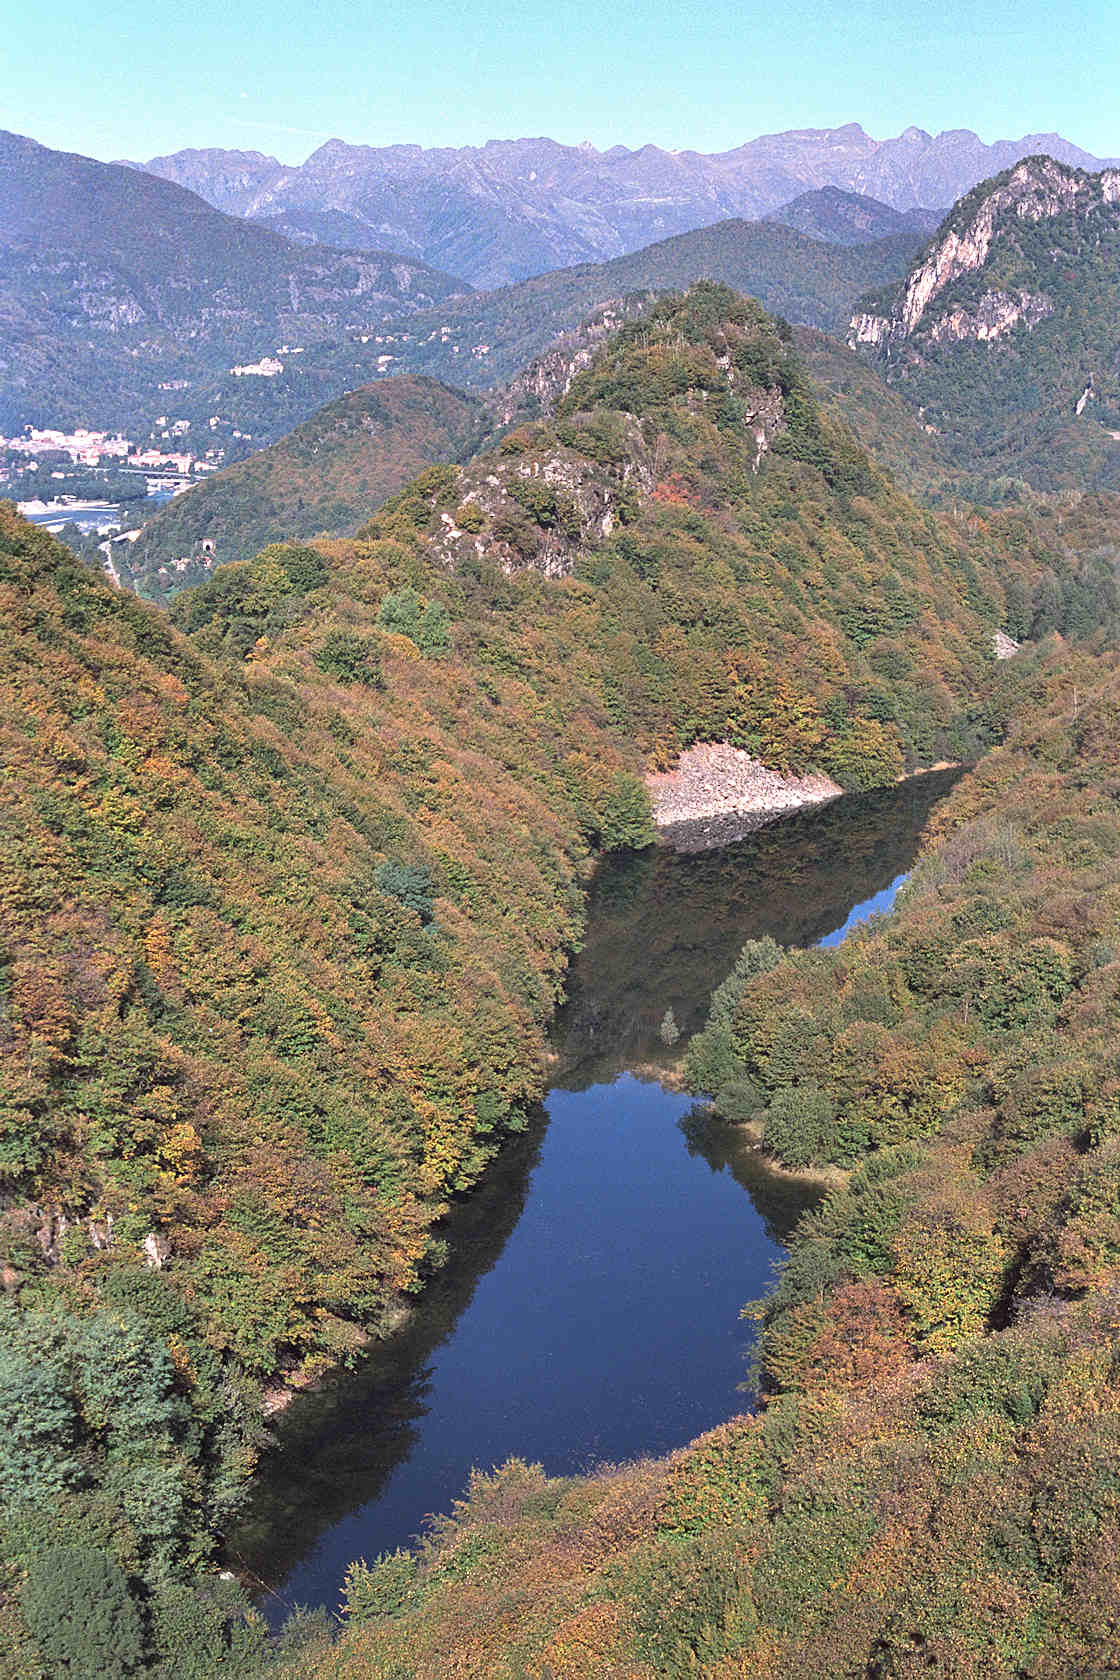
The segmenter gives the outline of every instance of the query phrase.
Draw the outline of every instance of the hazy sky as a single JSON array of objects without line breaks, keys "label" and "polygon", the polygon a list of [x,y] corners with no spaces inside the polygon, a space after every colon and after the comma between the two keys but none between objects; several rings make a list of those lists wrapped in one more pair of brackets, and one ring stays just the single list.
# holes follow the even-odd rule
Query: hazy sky
[{"label": "hazy sky", "polygon": [[53,0],[48,8],[0,0],[4,47],[0,69],[0,125],[57,147],[105,158],[151,156],[194,144],[260,149],[294,163],[333,134],[354,142],[458,144],[525,135],[547,135],[568,142],[724,149],[766,131],[858,121],[878,138],[906,127],[974,127],[985,140],[1056,130],[1099,155],[1120,155],[1117,0],[1083,0],[1075,9],[1052,0],[758,0],[655,4],[657,0],[532,0],[513,6],[490,0],[279,0],[145,0]]}]

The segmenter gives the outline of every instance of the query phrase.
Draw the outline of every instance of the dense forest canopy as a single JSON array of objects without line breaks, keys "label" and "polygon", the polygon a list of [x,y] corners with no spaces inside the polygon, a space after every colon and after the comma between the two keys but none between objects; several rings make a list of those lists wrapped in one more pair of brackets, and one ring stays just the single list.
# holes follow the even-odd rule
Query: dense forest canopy
[{"label": "dense forest canopy", "polygon": [[[824,1454],[876,1363],[803,1402],[804,1374],[870,1314],[885,1368],[911,1376],[1007,1322],[1030,1292],[1043,1260],[1004,1287],[1019,1242],[987,1181],[1018,1159],[1007,1138],[1107,1148],[1108,1079],[1093,1036],[1107,1006],[1108,927],[1108,792],[1093,793],[1077,765],[1106,762],[1111,664],[1066,643],[1101,644],[1116,628],[1115,504],[1083,496],[985,514],[920,510],[818,399],[789,327],[722,287],[703,283],[621,327],[552,403],[464,464],[427,469],[346,540],[272,543],[177,598],[169,615],[109,586],[52,538],[0,508],[0,1035],[3,1053],[0,1471],[4,1633],[15,1675],[291,1670],[444,1675],[453,1649],[466,1674],[693,1673],[697,1662],[786,1661],[792,1612],[863,1558],[828,1499],[785,1490],[801,1435]],[[277,1383],[306,1384],[395,1325],[443,1258],[438,1219],[473,1183],[542,1090],[544,1036],[581,923],[583,887],[593,856],[653,839],[642,771],[702,739],[733,740],[777,768],[821,769],[859,790],[936,760],[993,754],[953,804],[981,837],[1000,774],[1029,758],[1029,720],[1049,706],[1038,740],[1056,824],[965,847],[947,878],[985,900],[974,910],[920,875],[901,925],[932,930],[839,958],[746,959],[696,1053],[716,1048],[738,1119],[758,1113],[778,1154],[904,1175],[899,1232],[950,1276],[959,1251],[930,1249],[922,1222],[964,1221],[968,1295],[943,1326],[930,1303],[940,1284],[855,1265],[839,1233],[809,1290],[817,1318],[776,1294],[764,1346],[772,1402],[718,1475],[650,1467],[555,1492],[519,1469],[485,1485],[423,1555],[353,1572],[348,1601],[353,1633],[335,1658],[297,1620],[272,1648],[212,1563],[265,1438],[261,1402]],[[491,1517],[492,1506],[573,1537],[595,1571],[532,1609],[530,1631],[483,1612],[472,1570],[530,1567],[522,1586],[554,1581],[547,1544]],[[1026,1029],[1057,1106],[1024,1123],[1011,1069]],[[809,1573],[750,1586],[755,1563],[787,1536]],[[1028,881],[1052,829],[1060,911]],[[995,630],[1047,640],[1041,652],[996,664]],[[945,1189],[946,1162],[969,1160],[979,1188]],[[1042,1255],[1058,1202],[1041,1199],[1031,1239]],[[1066,737],[1067,660],[1083,697]],[[776,1049],[765,1036],[780,1019],[803,1033]],[[1090,1212],[1078,1243],[1109,1245]],[[1083,1001],[1076,1055],[1061,1037]],[[824,1480],[849,1511],[842,1466]],[[662,1477],[681,1485],[663,1521]]]},{"label": "dense forest canopy", "polygon": [[1010,736],[949,796],[898,911],[832,951],[782,951],[769,940],[748,943],[686,1062],[700,1087],[725,1079],[720,1103],[739,1118],[755,1113],[779,1161],[842,1161],[849,1170],[820,1207],[804,1216],[773,1294],[747,1310],[762,1320],[760,1412],[731,1420],[666,1460],[555,1480],[518,1461],[473,1482],[420,1551],[353,1566],[347,1585],[348,1626],[331,1674],[437,1676],[687,1677],[1108,1674],[1115,1661],[1120,1614],[1115,1575],[1120,1509],[1115,1468],[1120,1415],[1116,1296],[1120,1249],[1116,1013],[1120,982],[1120,836],[1117,725],[1120,673],[1115,654],[1079,657],[1051,644],[1025,660]]}]

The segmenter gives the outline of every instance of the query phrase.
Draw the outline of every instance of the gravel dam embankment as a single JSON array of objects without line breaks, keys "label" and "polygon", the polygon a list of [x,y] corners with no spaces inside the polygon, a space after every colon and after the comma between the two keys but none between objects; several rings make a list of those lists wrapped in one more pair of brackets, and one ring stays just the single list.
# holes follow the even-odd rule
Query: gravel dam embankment
[{"label": "gravel dam embankment", "polygon": [[650,793],[655,826],[662,838],[681,851],[700,850],[725,844],[772,821],[841,796],[844,790],[826,775],[782,776],[744,751],[725,743],[698,744],[683,753],[672,771],[649,773],[645,779]]}]

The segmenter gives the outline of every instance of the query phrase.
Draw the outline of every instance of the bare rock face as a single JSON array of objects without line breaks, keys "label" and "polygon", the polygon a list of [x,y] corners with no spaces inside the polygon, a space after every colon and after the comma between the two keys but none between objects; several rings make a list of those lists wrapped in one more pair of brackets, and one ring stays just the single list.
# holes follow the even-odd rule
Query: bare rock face
[{"label": "bare rock face", "polygon": [[552,578],[569,574],[579,554],[608,538],[629,509],[654,490],[657,479],[657,451],[645,439],[640,423],[632,416],[626,428],[626,457],[610,468],[556,444],[540,449],[529,447],[522,455],[488,455],[480,466],[460,469],[461,504],[454,514],[444,513],[433,544],[435,558],[452,570],[474,557],[495,562],[510,572],[530,567]]},{"label": "bare rock face", "polygon": [[930,339],[935,343],[971,340],[982,342],[998,338],[1022,324],[1029,329],[1055,312],[1051,300],[1043,294],[1033,294],[1023,289],[1014,294],[1004,291],[994,290],[985,293],[973,311],[959,306],[940,317],[930,328]]},{"label": "bare rock face", "polygon": [[[497,408],[500,423],[514,423],[489,449],[457,467],[443,469],[423,522],[431,559],[450,571],[534,569],[551,578],[570,574],[583,557],[640,517],[647,502],[702,510],[709,451],[723,452],[738,474],[754,474],[786,425],[787,338],[760,308],[709,282],[696,288],[726,314],[697,326],[689,298],[657,302],[631,298],[602,310],[586,327],[534,362]],[[369,531],[380,533],[376,515]]]},{"label": "bare rock face", "polygon": [[153,1231],[147,1234],[142,1245],[146,1265],[151,1269],[161,1270],[173,1253],[170,1241],[161,1233]]},{"label": "bare rock face", "polygon": [[862,346],[878,347],[887,343],[892,335],[892,323],[889,317],[866,311],[857,311],[851,319],[848,343],[853,347]]},{"label": "bare rock face", "polygon": [[216,208],[228,214],[241,215],[250,204],[284,175],[284,166],[275,158],[257,151],[229,150],[217,148],[187,148],[175,154],[153,158],[146,164],[129,165],[173,182],[197,194]]},{"label": "bare rock face", "polygon": [[[985,194],[980,188],[949,217],[909,275],[891,312],[858,309],[851,318],[849,343],[880,348],[913,338],[942,294],[959,279],[984,268],[1006,228],[1016,220],[1033,224],[1070,212],[1087,217],[1120,202],[1120,170],[1108,169],[1091,176],[1046,156],[1023,160]],[[932,342],[971,338],[980,341],[1001,336],[1020,323],[1029,329],[1054,311],[1046,294],[991,288],[973,309],[955,307],[926,327]]]},{"label": "bare rock face", "polygon": [[[415,145],[372,147],[329,140],[301,165],[290,167],[256,153],[209,149],[150,159],[145,169],[189,188],[224,211],[265,221],[328,244],[401,250],[487,288],[572,264],[606,259],[727,218],[766,216],[795,200],[788,222],[821,237],[837,235],[837,203],[806,205],[804,199],[826,188],[879,201],[871,210],[879,237],[890,233],[890,213],[950,204],[980,180],[1044,150],[1082,168],[1099,168],[1101,162],[1053,133],[986,145],[967,129],[932,135],[914,126],[887,140],[876,140],[854,122],[832,129],[803,129],[761,136],[720,154],[616,146],[603,153],[588,145],[566,146],[544,138],[489,142],[483,146],[426,149]],[[866,213],[857,203],[839,217],[840,233]]]},{"label": "bare rock face", "polygon": [[565,334],[510,382],[498,400],[497,416],[502,425],[511,425],[520,417],[550,416],[569,390],[576,375],[591,365],[600,346],[628,320],[637,317],[656,294],[649,293],[611,300],[600,307],[573,332]]}]

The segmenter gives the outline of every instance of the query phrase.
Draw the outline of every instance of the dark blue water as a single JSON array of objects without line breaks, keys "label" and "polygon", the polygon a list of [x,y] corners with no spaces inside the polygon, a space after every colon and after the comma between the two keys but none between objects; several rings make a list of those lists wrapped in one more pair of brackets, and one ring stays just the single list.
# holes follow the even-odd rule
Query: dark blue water
[{"label": "dark blue water", "polygon": [[295,1404],[280,1422],[280,1446],[230,1556],[269,1587],[261,1606],[277,1615],[296,1602],[336,1607],[347,1564],[411,1542],[429,1514],[450,1508],[475,1466],[486,1470],[516,1455],[559,1475],[639,1454],[661,1454],[741,1410],[751,1331],[738,1317],[742,1304],[767,1290],[784,1238],[816,1190],[773,1177],[748,1140],[655,1078],[684,1046],[665,1047],[657,1030],[669,1003],[686,1032],[694,1029],[745,939],[770,931],[785,944],[835,943],[869,915],[888,909],[910,863],[931,805],[952,779],[931,777],[916,786],[776,826],[714,857],[649,854],[604,869],[593,895],[587,942],[572,974],[571,1002],[556,1026],[559,1071],[533,1132],[513,1146],[449,1227],[450,1262],[408,1329],[355,1376]]},{"label": "dark blue water", "polygon": [[553,1091],[547,1102],[549,1125],[522,1220],[432,1365],[423,1431],[376,1501],[336,1524],[282,1584],[285,1600],[337,1606],[339,1583],[350,1560],[401,1545],[417,1532],[425,1513],[445,1509],[462,1493],[472,1465],[489,1468],[514,1455],[542,1463],[551,1472],[570,1472],[642,1452],[663,1453],[742,1408],[744,1334],[737,1313],[782,1252],[734,1179],[687,1153],[678,1124],[693,1100],[626,1076],[579,1093]]}]

